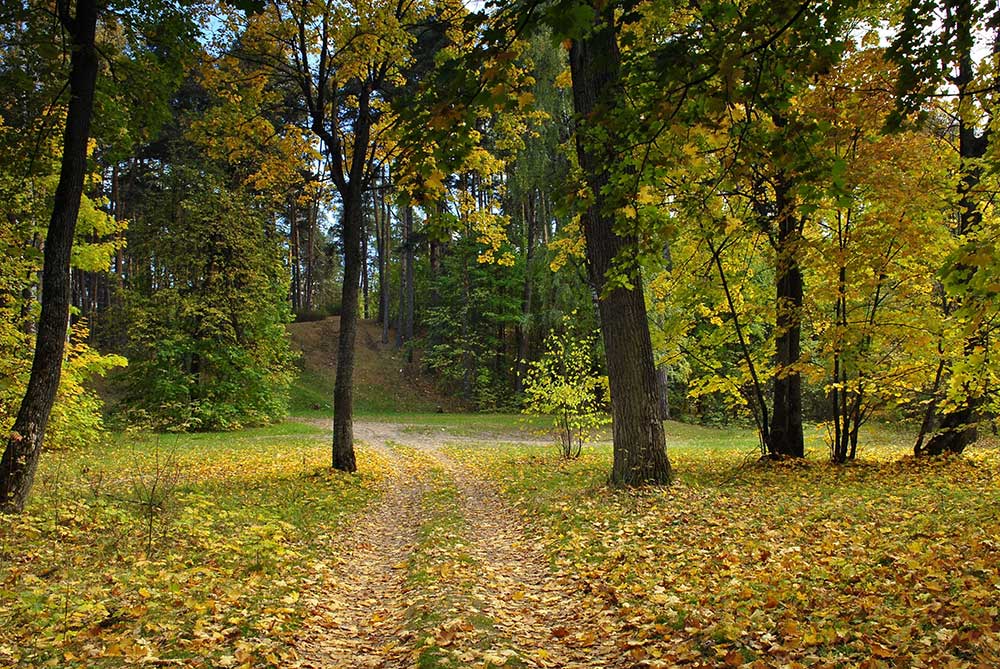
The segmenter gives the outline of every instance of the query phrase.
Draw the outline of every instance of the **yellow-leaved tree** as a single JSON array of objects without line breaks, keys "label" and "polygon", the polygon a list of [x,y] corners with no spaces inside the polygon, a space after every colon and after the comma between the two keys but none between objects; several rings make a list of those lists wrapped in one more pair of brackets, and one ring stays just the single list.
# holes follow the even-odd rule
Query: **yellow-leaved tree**
[{"label": "yellow-leaved tree", "polygon": [[319,142],[325,159],[325,170],[337,194],[344,260],[340,324],[333,406],[334,416],[332,467],[349,472],[356,469],[353,441],[353,377],[361,274],[363,267],[364,205],[366,192],[385,162],[396,153],[399,117],[392,110],[401,98],[414,95],[420,74],[416,66],[421,39],[448,40],[450,23],[467,14],[462,3],[421,0],[405,3],[368,0],[357,2],[303,0],[268,3],[261,12],[247,16],[232,13],[229,24],[233,33],[232,55],[264,71],[283,93],[289,119]]}]

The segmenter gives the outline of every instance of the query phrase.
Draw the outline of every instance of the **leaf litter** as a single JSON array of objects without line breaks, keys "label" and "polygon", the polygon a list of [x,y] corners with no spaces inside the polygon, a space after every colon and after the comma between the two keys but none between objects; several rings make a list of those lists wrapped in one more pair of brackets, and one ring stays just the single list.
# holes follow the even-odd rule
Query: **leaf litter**
[{"label": "leaf litter", "polygon": [[355,525],[357,531],[329,551],[340,556],[338,568],[326,569],[310,593],[303,595],[315,613],[305,625],[297,646],[303,667],[425,667],[481,667],[522,666],[575,668],[632,666],[610,637],[614,615],[597,594],[587,597],[574,578],[554,572],[539,539],[527,532],[528,522],[501,496],[495,485],[444,451],[446,436],[413,433],[393,424],[359,422],[354,433],[392,463],[393,473],[384,482],[385,493]]},{"label": "leaf litter", "polygon": [[329,473],[327,435],[199,437],[180,450],[170,496],[148,501],[135,481],[157,471],[149,443],[140,454],[150,462],[130,462],[121,449],[48,454],[30,512],[0,527],[0,667],[180,666],[185,667],[591,667],[896,668],[982,669],[1000,666],[1000,449],[980,447],[958,460],[918,461],[887,449],[846,468],[808,462],[739,469],[736,451],[692,444],[671,450],[682,480],[669,489],[610,491],[604,484],[611,449],[602,445],[567,463],[538,443],[489,444],[482,436],[413,430],[403,425],[360,422],[360,475]]}]

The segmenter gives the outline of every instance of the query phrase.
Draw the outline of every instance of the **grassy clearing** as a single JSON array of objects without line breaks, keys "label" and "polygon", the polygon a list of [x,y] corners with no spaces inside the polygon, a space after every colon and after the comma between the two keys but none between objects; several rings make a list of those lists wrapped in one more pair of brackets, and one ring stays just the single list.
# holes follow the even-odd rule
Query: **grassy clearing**
[{"label": "grassy clearing", "polygon": [[28,513],[6,520],[0,534],[0,666],[96,667],[183,660],[186,666],[284,666],[289,660],[287,641],[303,616],[295,606],[310,564],[323,553],[328,535],[372,498],[387,465],[372,453],[361,452],[359,476],[331,473],[327,467],[329,445],[322,432],[307,425],[289,424],[226,434],[124,436],[112,444],[81,452],[45,453]]},{"label": "grassy clearing", "polygon": [[671,458],[679,477],[671,488],[617,492],[604,486],[611,455],[609,446],[592,447],[576,462],[559,461],[552,449],[522,445],[499,448],[487,444],[454,449],[454,453],[500,483],[509,499],[536,520],[555,568],[581,578],[585,588],[620,613],[621,632],[629,642],[622,650],[643,666],[762,667],[987,667],[1000,666],[1000,515],[1000,449],[978,446],[964,458],[924,462],[905,457],[910,439],[887,428],[870,433],[862,461],[843,468],[826,464],[822,442],[813,442],[812,459],[799,464],[744,464],[756,441],[751,432],[667,424]]},{"label": "grassy clearing", "polygon": [[482,440],[486,434],[511,439],[537,439],[545,436],[550,423],[548,418],[515,414],[481,413],[469,413],[459,414],[404,412],[400,413],[375,412],[364,415],[365,420],[394,423],[406,426],[403,431],[416,435],[428,435]]}]

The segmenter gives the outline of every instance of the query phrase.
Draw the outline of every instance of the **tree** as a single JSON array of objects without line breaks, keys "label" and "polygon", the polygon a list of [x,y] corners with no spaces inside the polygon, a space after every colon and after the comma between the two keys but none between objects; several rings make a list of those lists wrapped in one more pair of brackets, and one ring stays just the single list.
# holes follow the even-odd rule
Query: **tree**
[{"label": "tree", "polygon": [[277,235],[268,229],[267,202],[279,207],[284,198],[257,198],[229,180],[218,165],[184,155],[184,144],[158,164],[160,169],[141,176],[157,186],[145,193],[133,216],[128,253],[138,267],[124,289],[123,319],[130,324],[125,349],[131,364],[120,380],[125,389],[126,410],[154,427],[172,429],[222,430],[273,422],[286,416],[292,358],[285,326],[290,317],[286,300],[288,284]]},{"label": "tree", "polygon": [[615,191],[614,170],[623,147],[623,137],[615,128],[614,113],[623,96],[615,21],[615,3],[579,6],[593,18],[581,34],[572,35],[570,54],[574,108],[578,118],[576,142],[578,161],[589,191],[587,208],[582,217],[589,280],[599,298],[598,309],[607,359],[613,423],[614,457],[610,480],[615,485],[631,486],[652,483],[669,483],[673,474],[666,453],[663,425],[659,414],[658,387],[641,277],[636,269],[625,271],[616,262],[635,249],[636,239],[627,233],[622,234],[618,212],[625,203]]},{"label": "tree", "polygon": [[815,343],[805,376],[824,386],[828,402],[830,460],[840,463],[855,459],[861,425],[875,412],[915,403],[937,359],[936,346],[944,348],[953,329],[944,318],[937,318],[941,293],[927,268],[939,266],[955,244],[941,222],[942,204],[948,202],[947,175],[950,159],[945,143],[925,129],[916,128],[885,134],[885,122],[895,105],[891,84],[896,74],[877,45],[878,36],[871,32],[829,73],[817,78],[816,84],[797,101],[803,113],[817,120],[826,131],[815,153],[832,157],[830,173],[816,184],[822,194],[812,218],[804,268],[812,289],[805,311]]},{"label": "tree", "polygon": [[0,463],[0,511],[14,513],[22,511],[30,491],[61,374],[70,302],[69,267],[75,228],[83,190],[98,68],[98,56],[95,41],[99,7],[95,0],[78,0],[73,12],[69,0],[60,0],[57,5],[60,24],[69,36],[71,45],[70,69],[68,85],[69,97],[63,140],[62,164],[49,225],[45,240],[42,280],[42,309],[38,322],[31,375]]},{"label": "tree", "polygon": [[553,330],[546,339],[542,356],[527,365],[525,388],[526,399],[524,412],[551,417],[559,442],[562,456],[568,459],[578,457],[584,444],[592,439],[599,428],[611,421],[607,413],[608,377],[595,373],[593,356],[596,346],[595,333],[582,333],[576,322],[578,315],[574,312],[564,317],[560,330]]},{"label": "tree", "polygon": [[332,467],[350,472],[356,469],[353,441],[353,375],[361,277],[366,262],[362,255],[366,193],[372,187],[384,163],[395,154],[399,136],[394,134],[398,119],[390,106],[410,93],[403,84],[413,73],[409,68],[421,26],[452,19],[465,13],[460,7],[421,2],[405,4],[379,2],[361,3],[307,1],[270,3],[263,13],[251,17],[235,45],[236,53],[246,61],[265,68],[296,91],[291,104],[305,110],[304,125],[318,138],[324,149],[329,176],[340,198],[340,229],[344,258],[340,324],[334,396]]},{"label": "tree", "polygon": [[954,236],[963,243],[942,272],[943,284],[948,288],[949,298],[944,307],[948,314],[963,318],[971,326],[961,350],[961,359],[943,362],[943,370],[957,382],[948,384],[951,390],[937,408],[937,429],[925,443],[924,438],[930,420],[926,421],[914,447],[916,455],[938,455],[944,453],[960,453],[976,439],[978,414],[985,400],[984,359],[988,339],[982,316],[983,301],[970,289],[979,276],[989,274],[992,268],[974,260],[989,243],[990,234],[983,237],[983,215],[990,199],[979,192],[986,169],[983,162],[991,143],[996,101],[988,95],[1000,81],[988,58],[977,64],[974,55],[977,42],[984,36],[992,37],[994,56],[1000,46],[1000,11],[995,3],[972,0],[913,0],[905,5],[899,32],[891,48],[900,71],[897,86],[899,106],[890,126],[899,126],[907,114],[922,110],[928,101],[941,97],[941,86],[948,86],[947,94],[953,95],[953,108],[948,111],[957,137],[959,167],[957,171]]}]

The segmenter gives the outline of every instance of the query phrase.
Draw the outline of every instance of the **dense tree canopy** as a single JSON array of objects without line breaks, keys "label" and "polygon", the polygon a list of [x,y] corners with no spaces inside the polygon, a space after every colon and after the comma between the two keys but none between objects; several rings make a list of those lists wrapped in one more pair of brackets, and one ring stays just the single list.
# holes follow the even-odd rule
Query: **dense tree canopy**
[{"label": "dense tree canopy", "polygon": [[[100,431],[95,395],[84,378],[129,363],[110,385],[120,419],[174,428],[213,429],[275,421],[284,415],[294,362],[283,328],[287,320],[339,315],[332,465],[353,470],[353,371],[359,318],[381,322],[383,342],[405,349],[412,373],[429,372],[443,389],[479,410],[516,409],[539,401],[537,371],[564,333],[601,331],[601,344],[579,350],[581,369],[608,376],[616,458],[611,481],[628,485],[671,479],[660,421],[668,415],[705,422],[752,421],[764,456],[802,457],[804,423],[827,424],[831,458],[840,463],[856,457],[860,426],[872,417],[908,420],[920,429],[916,453],[960,452],[995,412],[996,211],[997,10],[991,3],[959,0],[888,3],[736,2],[497,2],[477,12],[447,0],[397,4],[314,2],[203,5],[64,2],[7,4],[0,19],[0,195],[0,242],[8,259],[0,270],[1,408],[8,427],[24,400],[41,420],[8,442],[40,445],[60,367],[66,368],[49,436],[55,443]],[[29,389],[31,343],[49,359],[46,392]],[[79,205],[67,206],[64,181],[72,138]],[[92,93],[78,93],[80,60],[93,51]],[[72,248],[51,240],[57,215],[66,217]],[[94,46],[75,15],[94,13]],[[65,356],[59,322],[72,328]],[[64,280],[41,268],[66,264]],[[66,298],[44,297],[58,283]]]}]

